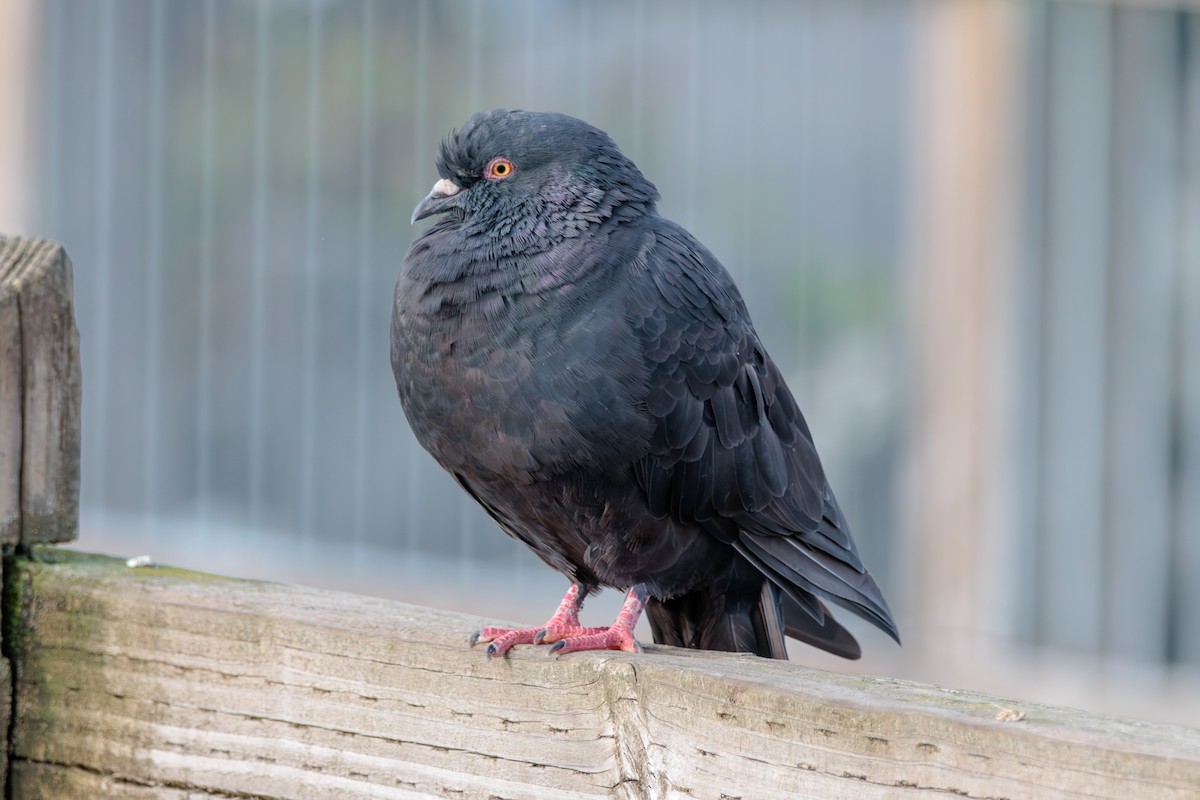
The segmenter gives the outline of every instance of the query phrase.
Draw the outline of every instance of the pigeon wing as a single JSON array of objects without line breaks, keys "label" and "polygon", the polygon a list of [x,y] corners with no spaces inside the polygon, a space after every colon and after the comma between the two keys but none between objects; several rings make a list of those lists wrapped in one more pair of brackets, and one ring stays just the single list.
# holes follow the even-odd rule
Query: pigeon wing
[{"label": "pigeon wing", "polygon": [[653,514],[699,525],[728,543],[787,594],[792,615],[798,606],[811,619],[787,622],[798,630],[823,631],[827,623],[821,596],[860,615],[899,641],[897,630],[881,592],[860,559],[847,524],[826,479],[807,424],[778,369],[759,341],[739,293],[721,264],[682,228],[661,219],[646,258],[631,315],[650,365],[645,405],[655,424],[648,454],[635,465],[635,473]]}]

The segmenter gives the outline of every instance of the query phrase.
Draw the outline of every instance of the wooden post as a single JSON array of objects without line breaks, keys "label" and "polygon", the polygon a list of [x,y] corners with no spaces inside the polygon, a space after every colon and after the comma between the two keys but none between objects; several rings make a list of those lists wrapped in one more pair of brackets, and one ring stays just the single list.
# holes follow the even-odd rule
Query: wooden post
[{"label": "wooden post", "polygon": [[28,545],[37,542],[65,542],[75,538],[78,525],[81,378],[79,358],[79,338],[73,315],[71,263],[61,246],[51,241],[0,236],[0,546]]},{"label": "wooden post", "polygon": [[[0,236],[0,547],[8,557],[14,549],[38,542],[60,542],[75,539],[78,523],[81,380],[79,358],[79,338],[73,314],[71,264],[61,246],[51,241]],[[11,641],[0,642],[6,657],[0,659],[0,730],[7,731],[12,711]],[[0,782],[7,780],[8,746],[0,754]],[[12,618],[2,616],[5,637],[12,628]]]},{"label": "wooden post", "polygon": [[758,657],[647,646],[645,654],[579,653],[555,659],[542,648],[524,646],[492,662],[466,644],[469,632],[487,621],[376,598],[217,577],[171,568],[133,568],[115,559],[39,547],[11,564],[4,611],[17,671],[11,764],[15,798],[375,797],[623,798],[942,798],[947,797],[1193,799],[1200,784],[1200,730],[1119,719],[883,678],[840,675]]},{"label": "wooden post", "polygon": [[1006,297],[1015,193],[1022,8],[1005,0],[934,0],[920,5],[916,174],[912,309],[914,390],[910,423],[912,442],[907,481],[910,574],[914,593],[906,600],[914,623],[905,632],[907,646],[918,652],[936,652],[940,660],[967,664],[987,646],[988,634],[1005,629],[1011,580],[1010,557],[998,544],[1010,540],[1012,527],[1002,504],[992,494],[1004,469],[994,454],[1004,452],[1006,434],[997,428],[1007,360],[1000,302]]}]

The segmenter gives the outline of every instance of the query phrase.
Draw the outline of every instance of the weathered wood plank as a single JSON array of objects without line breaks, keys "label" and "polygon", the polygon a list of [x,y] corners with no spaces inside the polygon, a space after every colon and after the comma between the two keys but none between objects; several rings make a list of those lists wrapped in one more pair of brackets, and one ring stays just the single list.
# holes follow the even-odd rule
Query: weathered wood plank
[{"label": "weathered wood plank", "polygon": [[19,305],[16,292],[7,292],[0,288],[0,544],[15,543],[20,540],[20,486],[23,431],[22,370]]},{"label": "weathered wood plank", "polygon": [[[753,657],[648,647],[646,654],[577,654],[554,660],[543,649],[519,648],[509,659],[490,663],[464,640],[480,620],[373,598],[215,577],[173,569],[131,569],[112,559],[37,547],[34,559],[12,559],[6,596],[7,637],[17,665],[13,779],[21,797],[484,797],[824,797],[855,798],[941,797],[950,792],[977,797],[1191,798],[1200,786],[1200,730],[1137,723],[880,678],[838,675]],[[995,720],[1000,707],[1016,707],[1026,715],[1019,723]]]},{"label": "weathered wood plank", "polygon": [[192,800],[198,796],[186,790],[131,782],[78,768],[33,762],[21,762],[13,771],[11,796],[23,800],[58,800],[64,798],[102,798],[109,800]]},{"label": "weathered wood plank", "polygon": [[[81,382],[78,333],[73,315],[71,263],[61,245],[47,240],[0,236],[0,361],[0,508],[0,544],[71,541],[77,533],[78,519]],[[13,517],[13,485],[19,499],[19,512]],[[18,472],[15,484],[12,469]]]}]

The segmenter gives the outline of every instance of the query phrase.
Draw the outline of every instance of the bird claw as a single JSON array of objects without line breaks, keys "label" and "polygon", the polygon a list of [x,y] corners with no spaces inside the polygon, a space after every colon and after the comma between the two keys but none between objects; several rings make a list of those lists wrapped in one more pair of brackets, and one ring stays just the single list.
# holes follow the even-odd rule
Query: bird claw
[{"label": "bird claw", "polygon": [[482,628],[474,633],[469,639],[472,646],[481,642],[490,642],[486,652],[488,660],[498,656],[502,656],[513,646],[517,644],[529,644],[534,643],[535,634],[542,630],[536,628],[518,629]]},{"label": "bird claw", "polygon": [[622,650],[627,652],[642,653],[642,648],[630,632],[617,626],[606,628],[544,626],[539,628],[515,629],[486,628],[475,631],[470,638],[471,647],[487,641],[486,656],[488,660],[503,656],[516,644],[550,645],[548,653],[552,655],[588,650]]},{"label": "bird claw", "polygon": [[638,641],[633,637],[631,632],[618,626],[606,629],[602,629],[598,632],[569,637],[560,639],[550,646],[548,654],[554,656],[574,652],[593,650],[619,650],[632,653],[642,653],[643,649]]},{"label": "bird claw", "polygon": [[534,628],[512,629],[485,627],[478,630],[469,638],[472,646],[482,641],[490,642],[486,652],[488,660],[504,655],[515,644],[550,644],[549,653],[553,655],[588,650],[621,650],[634,653],[643,652],[632,631],[647,599],[644,588],[634,587],[629,593],[616,622],[610,627],[586,627],[578,624],[579,584],[573,584],[554,615],[542,626]]},{"label": "bird claw", "polygon": [[549,644],[582,636],[604,634],[610,630],[606,627],[587,627],[579,625],[548,625],[535,634],[533,644]]}]

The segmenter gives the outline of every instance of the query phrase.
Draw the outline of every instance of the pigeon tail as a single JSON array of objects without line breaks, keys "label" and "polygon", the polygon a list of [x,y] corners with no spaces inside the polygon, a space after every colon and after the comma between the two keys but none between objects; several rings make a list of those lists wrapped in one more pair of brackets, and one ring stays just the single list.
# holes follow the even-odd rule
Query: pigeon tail
[{"label": "pigeon tail", "polygon": [[650,598],[645,611],[656,643],[688,648],[736,652],[750,652],[767,658],[787,659],[784,641],[783,614],[777,591],[765,579],[758,588],[741,585],[717,588],[711,585],[702,585],[684,594],[668,599]]},{"label": "pigeon tail", "polygon": [[763,657],[787,659],[784,634],[847,659],[859,659],[862,651],[853,636],[828,613],[819,622],[769,580],[764,580],[757,591],[742,589],[715,592],[711,587],[700,587],[686,594],[668,600],[650,599],[646,611],[656,643],[682,647],[734,652],[751,652]]}]

